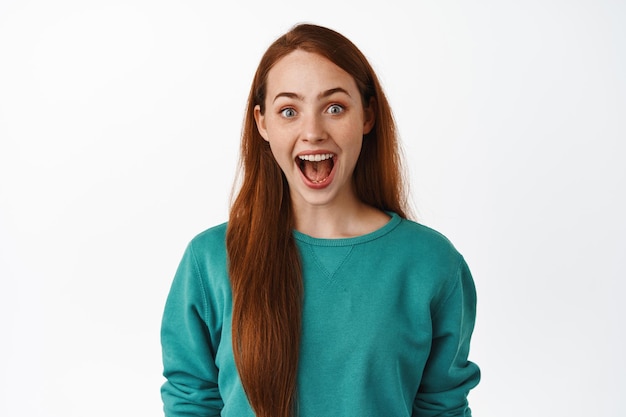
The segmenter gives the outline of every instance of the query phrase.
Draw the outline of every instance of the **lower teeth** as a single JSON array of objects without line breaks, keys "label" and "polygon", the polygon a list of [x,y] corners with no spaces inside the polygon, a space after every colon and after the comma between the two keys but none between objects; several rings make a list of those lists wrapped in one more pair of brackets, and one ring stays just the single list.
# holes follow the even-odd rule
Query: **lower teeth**
[{"label": "lower teeth", "polygon": [[314,183],[315,184],[320,184],[326,182],[326,181],[328,178],[327,176],[326,178],[319,180],[312,180],[310,181]]}]

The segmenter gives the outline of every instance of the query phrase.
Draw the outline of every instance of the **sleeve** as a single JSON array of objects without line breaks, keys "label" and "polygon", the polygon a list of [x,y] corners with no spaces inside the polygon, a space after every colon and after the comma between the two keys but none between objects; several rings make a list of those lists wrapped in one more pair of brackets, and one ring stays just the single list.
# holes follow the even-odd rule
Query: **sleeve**
[{"label": "sleeve", "polygon": [[477,385],[480,379],[480,371],[477,365],[468,360],[471,336],[474,328],[476,313],[476,291],[470,271],[462,257],[456,277],[447,295],[435,310],[432,319],[433,332],[431,349],[413,407],[413,417],[472,417],[467,398],[469,391]]},{"label": "sleeve", "polygon": [[215,348],[211,342],[211,330],[207,324],[207,296],[191,243],[187,248],[175,275],[166,303],[162,320],[161,339],[164,375],[166,381],[160,389],[166,417],[192,416],[219,416],[223,405],[218,388],[218,370],[215,364]]}]

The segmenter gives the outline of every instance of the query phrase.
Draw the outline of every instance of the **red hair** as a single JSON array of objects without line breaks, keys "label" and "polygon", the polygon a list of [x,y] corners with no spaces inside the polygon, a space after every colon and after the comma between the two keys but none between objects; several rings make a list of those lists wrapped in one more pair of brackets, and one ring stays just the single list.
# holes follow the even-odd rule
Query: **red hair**
[{"label": "red hair", "polygon": [[231,208],[226,240],[233,300],[232,325],[233,351],[239,375],[249,401],[258,417],[288,417],[292,415],[295,404],[303,293],[301,264],[292,232],[294,223],[288,184],[267,143],[258,132],[254,117],[254,107],[259,104],[262,114],[265,110],[266,81],[270,70],[280,59],[297,49],[321,55],[352,75],[360,92],[364,107],[375,105],[376,125],[364,138],[361,152],[353,176],[357,196],[365,203],[384,211],[393,211],[405,218],[408,210],[400,153],[395,126],[390,107],[371,65],[355,45],[342,35],[330,29],[310,24],[300,24],[272,43],[261,59],[251,86],[243,127],[241,145],[241,186]]}]

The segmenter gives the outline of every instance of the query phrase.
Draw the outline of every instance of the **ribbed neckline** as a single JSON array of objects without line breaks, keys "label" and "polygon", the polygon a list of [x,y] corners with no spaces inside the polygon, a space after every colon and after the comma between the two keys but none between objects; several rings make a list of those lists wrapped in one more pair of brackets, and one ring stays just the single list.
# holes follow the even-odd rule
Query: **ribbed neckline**
[{"label": "ribbed neckline", "polygon": [[391,216],[390,220],[382,227],[374,231],[364,235],[354,237],[346,238],[326,239],[328,238],[317,238],[307,235],[296,230],[292,231],[296,240],[310,245],[331,247],[350,246],[361,244],[377,239],[390,232],[398,226],[403,219],[397,214],[393,212],[387,212],[387,214]]}]

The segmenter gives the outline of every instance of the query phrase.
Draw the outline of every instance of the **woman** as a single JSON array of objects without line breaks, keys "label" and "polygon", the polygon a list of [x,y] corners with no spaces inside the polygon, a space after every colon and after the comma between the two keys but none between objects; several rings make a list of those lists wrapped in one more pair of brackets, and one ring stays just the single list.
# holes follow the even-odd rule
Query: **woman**
[{"label": "woman", "polygon": [[467,359],[475,315],[475,292],[472,277],[462,257],[445,238],[433,230],[406,219],[406,200],[394,122],[389,105],[375,74],[365,57],[350,41],[333,30],[313,25],[299,25],[275,41],[263,55],[252,84],[242,135],[242,181],[227,224],[216,226],[195,237],[187,248],[171,288],[163,316],[162,339],[165,383],[161,389],[166,415],[287,417],[368,416],[470,416],[466,395],[479,381],[479,368]]}]

